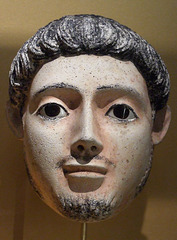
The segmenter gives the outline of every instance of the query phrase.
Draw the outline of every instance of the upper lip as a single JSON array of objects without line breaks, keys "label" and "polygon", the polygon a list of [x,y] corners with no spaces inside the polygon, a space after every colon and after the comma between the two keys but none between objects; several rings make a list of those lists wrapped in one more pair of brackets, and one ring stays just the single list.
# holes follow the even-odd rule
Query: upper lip
[{"label": "upper lip", "polygon": [[70,164],[65,164],[63,167],[64,174],[67,174],[77,172],[92,172],[99,173],[105,175],[107,173],[107,169],[103,166],[93,165],[86,165]]}]

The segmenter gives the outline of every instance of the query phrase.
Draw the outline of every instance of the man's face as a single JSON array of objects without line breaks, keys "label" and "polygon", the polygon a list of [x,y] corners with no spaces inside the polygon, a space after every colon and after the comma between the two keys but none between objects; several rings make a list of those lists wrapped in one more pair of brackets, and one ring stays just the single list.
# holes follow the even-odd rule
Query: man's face
[{"label": "man's face", "polygon": [[129,203],[140,190],[148,175],[151,163],[152,145],[151,141],[152,123],[152,113],[146,85],[144,79],[132,63],[120,61],[108,56],[81,55],[72,57],[61,57],[44,65],[37,74],[33,80],[23,118],[24,140],[27,167],[32,184],[42,199],[52,208],[63,215],[81,221],[96,221],[104,219],[119,211]]}]

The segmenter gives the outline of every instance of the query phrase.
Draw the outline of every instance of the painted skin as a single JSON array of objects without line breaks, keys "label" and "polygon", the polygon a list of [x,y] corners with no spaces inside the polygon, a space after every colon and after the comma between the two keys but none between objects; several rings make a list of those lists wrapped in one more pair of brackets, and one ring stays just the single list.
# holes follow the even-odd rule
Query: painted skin
[{"label": "painted skin", "polygon": [[24,112],[23,117],[24,142],[26,155],[26,163],[32,183],[42,199],[57,212],[65,216],[81,221],[95,221],[102,220],[121,210],[132,200],[148,175],[151,163],[152,143],[152,127],[153,123],[152,114],[146,83],[136,68],[133,63],[120,61],[108,56],[82,55],[71,57],[61,57],[44,65],[39,71],[33,80]]}]

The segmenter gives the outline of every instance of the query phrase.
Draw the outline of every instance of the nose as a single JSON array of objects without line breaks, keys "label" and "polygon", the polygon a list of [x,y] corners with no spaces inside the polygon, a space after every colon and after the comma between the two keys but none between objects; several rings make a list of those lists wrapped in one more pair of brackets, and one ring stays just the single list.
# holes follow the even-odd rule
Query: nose
[{"label": "nose", "polygon": [[76,158],[78,162],[82,163],[86,163],[90,161],[90,160],[96,156],[101,152],[103,148],[102,144],[97,141],[94,139],[79,139],[79,140],[72,144],[71,149],[71,155],[75,158]]},{"label": "nose", "polygon": [[89,105],[86,105],[84,109],[80,118],[79,118],[77,123],[79,127],[75,137],[75,141],[71,144],[71,154],[78,162],[82,164],[87,163],[93,158],[99,154],[103,149],[103,145],[100,139],[100,132],[99,125],[96,119],[96,117],[94,113],[94,109]]}]

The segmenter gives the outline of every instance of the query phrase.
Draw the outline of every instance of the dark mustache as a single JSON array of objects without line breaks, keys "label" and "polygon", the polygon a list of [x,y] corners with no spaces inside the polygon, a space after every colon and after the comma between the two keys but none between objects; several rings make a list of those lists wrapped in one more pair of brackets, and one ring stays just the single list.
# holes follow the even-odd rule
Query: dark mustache
[{"label": "dark mustache", "polygon": [[[59,161],[56,163],[56,168],[61,168],[67,161],[72,160],[77,161],[78,163],[77,159],[76,159],[70,155],[67,156],[63,158]],[[105,162],[106,164],[110,165],[115,168],[116,166],[111,160],[103,156],[100,156],[98,155],[94,157],[94,159],[93,157],[91,161],[97,159],[95,160],[100,160]]]}]

